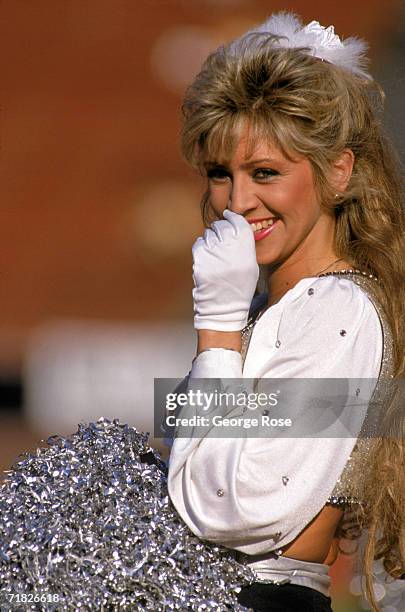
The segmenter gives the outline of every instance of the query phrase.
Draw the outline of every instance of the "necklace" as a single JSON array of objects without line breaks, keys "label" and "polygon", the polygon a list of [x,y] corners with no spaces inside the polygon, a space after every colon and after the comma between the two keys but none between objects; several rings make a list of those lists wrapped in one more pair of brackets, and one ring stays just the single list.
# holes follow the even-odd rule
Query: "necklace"
[{"label": "necklace", "polygon": [[342,258],[339,258],[330,264],[325,268],[316,274],[315,276],[318,276],[327,270],[332,266],[338,262],[342,260]]},{"label": "necklace", "polygon": [[[342,258],[338,258],[320,271],[310,276],[318,277],[316,276],[319,276],[331,267],[337,263],[342,260]],[[284,291],[280,291],[280,292],[272,294],[272,300],[274,297],[278,297],[281,294],[286,292]],[[262,311],[261,310],[258,316],[260,316]],[[291,286],[290,289],[292,288]],[[287,291],[289,290],[288,288]]]}]

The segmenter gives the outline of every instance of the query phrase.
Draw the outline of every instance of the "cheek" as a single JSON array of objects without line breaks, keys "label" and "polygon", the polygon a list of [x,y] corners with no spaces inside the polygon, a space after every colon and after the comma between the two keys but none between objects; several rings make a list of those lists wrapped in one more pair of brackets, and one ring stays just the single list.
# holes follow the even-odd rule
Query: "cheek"
[{"label": "cheek", "polygon": [[298,175],[289,182],[288,189],[284,190],[280,189],[278,196],[278,200],[280,204],[280,212],[284,212],[287,217],[289,216],[295,220],[305,217],[316,215],[319,211],[319,205],[317,196],[314,187],[312,177],[305,172]]},{"label": "cheek", "polygon": [[315,188],[312,170],[309,163],[304,165],[299,173],[297,173],[296,179],[294,183],[294,186],[296,193],[300,193],[301,199],[309,204],[313,204],[315,207],[318,203],[318,200]]}]

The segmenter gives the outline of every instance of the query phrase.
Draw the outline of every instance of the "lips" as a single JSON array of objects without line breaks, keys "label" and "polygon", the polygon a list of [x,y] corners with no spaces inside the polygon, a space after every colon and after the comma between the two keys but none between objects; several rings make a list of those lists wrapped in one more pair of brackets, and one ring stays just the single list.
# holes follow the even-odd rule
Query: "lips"
[{"label": "lips", "polygon": [[261,240],[270,235],[280,219],[276,217],[268,217],[266,218],[260,218],[248,219],[248,222],[252,225],[252,229],[254,233],[254,237],[255,241]]}]

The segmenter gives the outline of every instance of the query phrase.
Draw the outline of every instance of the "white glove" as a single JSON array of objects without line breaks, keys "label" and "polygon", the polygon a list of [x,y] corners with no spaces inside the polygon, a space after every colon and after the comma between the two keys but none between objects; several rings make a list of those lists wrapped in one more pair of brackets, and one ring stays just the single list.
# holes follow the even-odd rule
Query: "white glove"
[{"label": "white glove", "polygon": [[198,237],[192,248],[193,260],[193,278],[195,287],[192,292],[194,303],[194,329],[208,329],[220,331],[237,331],[243,329],[247,322],[249,309],[256,288],[259,275],[259,269],[256,258],[255,243],[252,228],[243,216],[226,209],[223,213],[225,220],[216,221],[212,223],[212,229],[206,229],[203,237]]}]

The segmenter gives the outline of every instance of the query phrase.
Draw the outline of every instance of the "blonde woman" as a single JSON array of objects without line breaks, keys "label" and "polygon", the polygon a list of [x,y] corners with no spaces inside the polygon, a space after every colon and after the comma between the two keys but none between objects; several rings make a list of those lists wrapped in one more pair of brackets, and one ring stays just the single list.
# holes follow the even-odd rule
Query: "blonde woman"
[{"label": "blonde woman", "polygon": [[186,160],[208,180],[202,203],[202,211],[207,230],[193,245],[194,325],[198,335],[198,349],[188,378],[363,379],[375,381],[368,399],[378,408],[385,435],[347,438],[219,439],[212,438],[176,439],[171,450],[168,481],[170,496],[181,517],[196,535],[235,550],[238,559],[256,571],[257,582],[240,590],[239,602],[255,610],[331,610],[329,568],[337,558],[339,539],[357,537],[367,527],[367,542],[364,561],[368,597],[374,610],[378,610],[372,587],[372,560],[382,558],[386,571],[394,578],[405,577],[405,449],[398,401],[381,401],[381,382],[404,376],[404,245],[404,209],[396,159],[381,129],[376,100],[384,94],[366,70],[365,43],[355,38],[342,41],[333,31],[314,22],[304,27],[294,15],[281,12],[236,40],[212,52],[186,93],[183,106],[182,150]]}]

